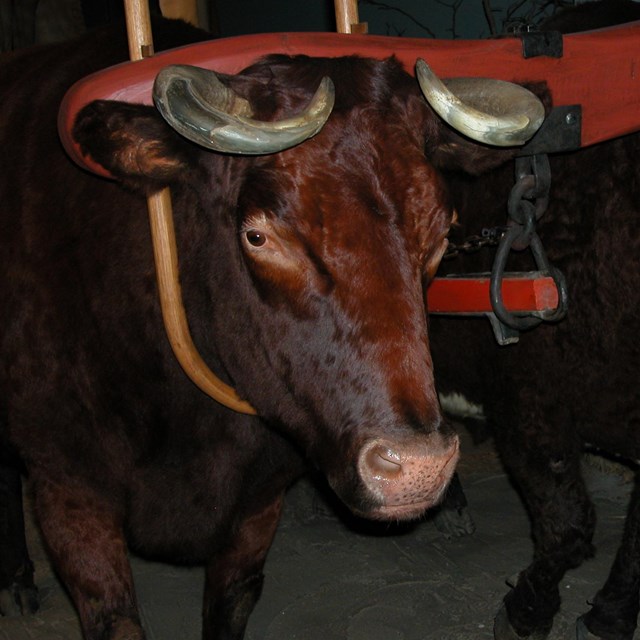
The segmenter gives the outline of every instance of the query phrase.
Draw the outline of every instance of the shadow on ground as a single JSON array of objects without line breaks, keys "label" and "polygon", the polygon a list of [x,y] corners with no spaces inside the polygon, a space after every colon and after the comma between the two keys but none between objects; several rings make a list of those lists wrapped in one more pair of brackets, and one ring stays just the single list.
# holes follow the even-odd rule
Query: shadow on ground
[{"label": "shadow on ground", "polygon": [[[289,494],[286,510],[267,564],[264,593],[250,621],[246,640],[491,640],[493,617],[507,588],[505,581],[528,563],[532,552],[527,517],[488,443],[478,446],[463,442],[463,458],[459,470],[476,526],[475,535],[447,540],[429,520],[408,528],[374,527],[346,522],[309,480],[299,483]],[[605,578],[620,537],[630,484],[628,475],[585,466],[598,514],[597,557],[566,576],[561,585],[563,604],[550,640],[575,638],[574,622]],[[178,568],[134,558],[133,564],[140,605],[149,640],[199,640],[203,577],[202,570]],[[42,600],[41,612],[31,618],[0,618],[0,640],[81,640],[76,614],[50,568],[32,525],[30,538]]]}]

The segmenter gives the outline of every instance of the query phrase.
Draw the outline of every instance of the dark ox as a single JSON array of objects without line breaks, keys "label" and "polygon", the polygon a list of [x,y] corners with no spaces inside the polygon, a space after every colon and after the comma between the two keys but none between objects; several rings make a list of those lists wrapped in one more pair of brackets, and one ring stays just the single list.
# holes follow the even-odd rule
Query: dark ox
[{"label": "dark ox", "polygon": [[[517,345],[497,347],[488,324],[478,319],[431,318],[430,335],[438,390],[449,398],[457,391],[481,409],[504,464],[524,500],[531,519],[534,550],[532,563],[520,573],[495,622],[495,640],[547,637],[560,606],[559,583],[567,570],[577,567],[594,553],[595,513],[580,470],[580,459],[585,444],[631,461],[640,460],[640,349],[638,339],[640,304],[640,279],[637,265],[640,252],[640,134],[636,133],[573,153],[550,157],[552,180],[549,208],[537,227],[551,262],[562,270],[567,280],[570,305],[567,318],[558,324],[541,326],[523,335]],[[636,479],[621,545],[605,585],[593,599],[591,611],[578,620],[577,640],[633,640],[638,612],[640,576],[640,496]],[[474,179],[451,175],[449,179],[461,222],[451,237],[454,243],[483,228],[506,223],[506,197],[515,179],[511,167]],[[568,31],[624,21],[628,17],[640,18],[640,6],[631,2],[597,2],[579,7],[575,17],[570,11],[551,20],[550,26]],[[477,254],[442,263],[442,272],[476,272],[490,269],[492,256]],[[528,252],[510,257],[509,270],[527,270],[534,268]]]},{"label": "dark ox", "polygon": [[[126,549],[179,562],[206,563],[204,638],[241,638],[262,584],[262,567],[279,519],[284,491],[309,463],[320,467],[337,493],[355,512],[373,518],[398,520],[416,517],[440,499],[456,463],[459,443],[442,419],[434,387],[424,302],[425,287],[440,260],[452,215],[449,197],[436,168],[442,153],[451,165],[453,131],[442,126],[423,98],[416,82],[396,61],[271,57],[222,82],[236,93],[227,102],[250,107],[254,119],[273,121],[302,112],[325,76],[335,85],[335,107],[321,131],[306,142],[279,153],[253,156],[213,153],[182,138],[150,107],[109,102],[92,103],[79,114],[74,133],[83,150],[120,180],[116,183],[82,172],[65,157],[56,136],[56,108],[70,82],[118,59],[112,34],[103,32],[73,44],[16,54],[1,66],[2,113],[0,299],[2,365],[0,369],[4,535],[0,568],[1,605],[5,614],[36,607],[31,568],[21,528],[18,457],[28,473],[37,518],[53,562],[78,610],[86,639],[143,639]],[[144,197],[167,184],[172,187],[184,297],[193,336],[207,363],[259,412],[259,418],[230,411],[201,393],[182,372],[168,346],[159,309]]]}]

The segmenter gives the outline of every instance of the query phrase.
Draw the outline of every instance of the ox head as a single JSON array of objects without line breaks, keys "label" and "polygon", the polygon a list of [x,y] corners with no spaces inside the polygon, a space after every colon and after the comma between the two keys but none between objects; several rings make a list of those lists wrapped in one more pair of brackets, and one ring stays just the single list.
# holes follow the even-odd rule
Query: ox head
[{"label": "ox head", "polygon": [[[183,223],[201,230],[183,250],[183,273],[190,282],[196,272],[208,297],[207,314],[189,318],[195,331],[217,336],[211,352],[217,370],[222,371],[269,425],[294,441],[327,476],[334,489],[353,510],[370,517],[399,519],[415,517],[440,499],[458,458],[458,439],[443,420],[434,388],[424,293],[445,249],[453,211],[438,166],[476,170],[499,155],[458,135],[430,109],[416,82],[395,60],[336,59],[272,56],[235,76],[220,76],[200,69],[173,67],[162,73],[156,85],[156,104],[171,127],[150,107],[109,102],[92,103],[79,114],[74,133],[84,151],[129,185],[148,193],[167,185],[173,188],[178,230]],[[507,122],[477,112],[477,105],[455,109],[457,98],[431,80],[423,67],[418,74],[437,111],[468,135],[497,144],[514,143],[523,124],[511,115]]]}]

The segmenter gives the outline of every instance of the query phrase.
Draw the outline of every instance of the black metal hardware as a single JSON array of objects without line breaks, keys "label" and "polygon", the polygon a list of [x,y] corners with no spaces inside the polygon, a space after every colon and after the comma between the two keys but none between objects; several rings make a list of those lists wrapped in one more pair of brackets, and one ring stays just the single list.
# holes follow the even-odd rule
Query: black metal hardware
[{"label": "black metal hardware", "polygon": [[480,235],[474,235],[466,237],[461,243],[455,243],[450,240],[442,260],[453,258],[461,254],[471,254],[476,252],[485,247],[498,245],[503,235],[507,229],[506,225],[488,228],[482,228]]},{"label": "black metal hardware", "polygon": [[519,156],[527,156],[577,150],[581,145],[582,115],[582,108],[580,104],[554,107],[546,117],[541,127],[531,139],[520,151]]},{"label": "black metal hardware", "polygon": [[[496,319],[510,329],[518,331],[529,329],[545,321],[558,321],[565,316],[568,305],[568,298],[565,278],[561,272],[550,264],[541,241],[536,231],[536,222],[544,213],[548,204],[551,176],[549,161],[546,155],[541,154],[524,158],[516,158],[516,182],[510,194],[508,204],[509,217],[508,228],[501,240],[495,256],[490,279],[490,299]],[[558,291],[558,305],[556,309],[533,312],[510,312],[505,308],[502,296],[502,281],[510,249],[521,251],[530,248],[539,271],[552,277]],[[502,343],[494,321],[491,320],[497,340]],[[509,342],[516,341],[511,331],[509,333]]]},{"label": "black metal hardware", "polygon": [[529,31],[519,34],[522,40],[522,54],[525,59],[541,56],[560,58],[563,56],[563,41],[562,34],[557,31]]}]

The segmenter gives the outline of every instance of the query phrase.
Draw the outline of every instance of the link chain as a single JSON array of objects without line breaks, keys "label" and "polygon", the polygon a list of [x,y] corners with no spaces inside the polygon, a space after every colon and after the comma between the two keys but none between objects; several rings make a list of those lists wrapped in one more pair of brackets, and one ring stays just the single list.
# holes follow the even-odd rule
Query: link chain
[{"label": "link chain", "polygon": [[460,243],[457,244],[450,241],[444,254],[443,259],[448,259],[456,257],[460,254],[469,254],[474,253],[488,246],[498,246],[502,237],[507,230],[507,226],[497,226],[499,227],[485,228],[482,229],[480,235],[473,235],[466,238]]},{"label": "link chain", "polygon": [[[536,223],[544,213],[548,205],[551,180],[550,164],[546,154],[516,158],[516,182],[509,195],[508,204],[509,221],[506,231],[501,238],[495,256],[490,279],[490,297],[493,310],[499,321],[513,329],[520,330],[532,328],[543,321],[558,321],[566,315],[568,298],[565,278],[559,270],[550,264],[541,241],[536,231]],[[556,309],[532,312],[511,313],[505,308],[502,296],[502,282],[510,249],[521,251],[527,248],[531,249],[538,271],[553,278],[558,294],[558,305]]]}]

